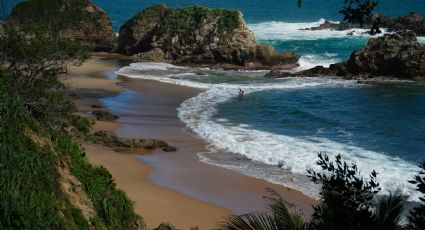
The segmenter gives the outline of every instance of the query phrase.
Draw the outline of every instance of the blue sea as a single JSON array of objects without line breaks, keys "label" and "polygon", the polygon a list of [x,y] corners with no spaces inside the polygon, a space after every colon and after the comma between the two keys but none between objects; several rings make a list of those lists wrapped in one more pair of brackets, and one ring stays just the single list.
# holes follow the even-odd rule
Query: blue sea
[{"label": "blue sea", "polygon": [[[235,170],[303,191],[307,195],[316,196],[318,190],[305,175],[308,168],[318,169],[315,163],[319,151],[334,156],[341,153],[344,160],[357,163],[364,176],[375,169],[384,191],[401,186],[414,201],[417,195],[407,182],[416,172],[418,163],[425,160],[425,83],[396,81],[376,82],[360,84],[355,81],[348,81],[331,78],[297,78],[273,80],[263,78],[265,71],[240,72],[180,67],[162,63],[134,63],[116,72],[129,77],[155,80],[204,89],[202,93],[182,103],[178,110],[179,117],[193,133],[210,143],[207,153],[199,153],[200,161]],[[370,37],[358,28],[353,36],[347,35],[350,31],[306,31],[301,29],[318,25],[326,20],[338,22],[342,19],[338,12],[344,0],[305,0],[302,7],[298,9],[296,0],[213,0],[164,0],[159,2],[151,0],[94,0],[97,4],[109,14],[116,32],[123,23],[144,8],[157,3],[165,3],[171,7],[182,7],[194,4],[242,11],[246,21],[260,43],[271,44],[278,50],[293,50],[301,55],[299,70],[321,65],[326,66],[347,59],[352,51],[365,45]],[[377,12],[392,16],[406,15],[413,10],[425,16],[425,0],[381,0]],[[238,97],[239,88],[246,92],[242,101]],[[425,38],[418,38],[423,43]]]},{"label": "blue sea", "polygon": [[[207,163],[239,171],[246,174],[298,189],[313,197],[317,195],[318,188],[312,184],[306,176],[306,169],[319,169],[315,164],[319,151],[334,156],[341,153],[344,160],[357,163],[363,176],[376,169],[384,192],[401,186],[413,201],[418,198],[414,188],[406,182],[416,174],[418,163],[425,160],[425,83],[393,81],[362,83],[331,78],[299,78],[272,80],[263,78],[265,71],[224,71],[183,67],[162,63],[134,63],[121,69],[117,73],[130,77],[156,80],[172,84],[184,85],[204,89],[202,93],[182,103],[178,110],[179,117],[193,133],[210,143],[208,152],[198,154],[201,160]],[[306,31],[302,29],[318,25],[327,20],[337,22],[342,19],[338,12],[343,0],[306,0],[299,9],[295,0],[209,1],[181,1],[161,1],[172,7],[181,7],[195,4],[213,7],[241,10],[249,26],[260,43],[270,44],[279,50],[293,50],[301,55],[298,71],[319,65],[326,66],[347,59],[352,52],[366,44],[370,36],[360,29],[354,30],[354,35],[347,35],[351,31]],[[119,26],[138,11],[158,2],[149,0],[143,1],[129,0],[119,1],[95,0],[110,16],[115,30],[119,32]],[[377,10],[385,15],[396,16],[405,15],[414,10],[425,16],[425,2],[421,0],[383,0]],[[238,96],[239,88],[246,92],[242,101]],[[421,43],[425,38],[418,38]]]}]

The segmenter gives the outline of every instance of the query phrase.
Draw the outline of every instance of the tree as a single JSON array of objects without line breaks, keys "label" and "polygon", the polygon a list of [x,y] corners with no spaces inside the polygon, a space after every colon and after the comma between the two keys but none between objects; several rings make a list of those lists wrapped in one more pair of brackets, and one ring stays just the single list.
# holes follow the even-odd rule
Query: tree
[{"label": "tree", "polygon": [[415,176],[414,180],[410,181],[408,181],[412,184],[416,185],[417,191],[418,191],[423,195],[419,199],[421,203],[417,206],[413,208],[413,209],[410,213],[409,219],[410,223],[408,226],[409,229],[420,230],[424,230],[425,228],[425,162],[420,165],[421,171]]},{"label": "tree", "polygon": [[89,56],[85,47],[67,39],[61,39],[51,33],[43,28],[30,24],[17,26],[12,20],[6,20],[3,26],[3,32],[0,38],[0,61],[1,69],[5,74],[0,78],[1,84],[7,85],[6,92],[9,96],[23,103],[32,117],[49,129],[60,129],[68,131],[80,131],[87,132],[90,122],[74,114],[75,106],[65,89],[64,85],[58,80],[58,75],[66,72],[69,65],[79,65]]},{"label": "tree", "polygon": [[[371,15],[376,7],[379,3],[379,0],[344,0],[344,4],[343,8],[338,12],[343,15],[343,21],[350,23],[356,23],[360,25],[361,28],[364,24]],[[297,0],[297,3],[300,8],[302,4],[302,0]]]},{"label": "tree", "polygon": [[239,216],[232,216],[219,225],[219,229],[230,230],[282,230],[301,229],[320,230],[324,229],[329,230],[338,230],[342,229],[353,230],[400,230],[404,228],[402,221],[402,214],[404,209],[405,201],[400,188],[386,196],[377,197],[376,194],[380,190],[376,172],[372,171],[368,180],[361,177],[356,164],[349,164],[342,161],[342,157],[339,155],[335,157],[335,162],[331,161],[326,154],[319,154],[319,159],[316,163],[322,168],[322,172],[316,172],[312,170],[307,170],[313,181],[322,185],[320,204],[314,206],[314,213],[311,220],[307,221],[297,212],[293,212],[289,211],[282,197],[272,190],[268,190],[271,196],[267,198],[269,202],[269,211],[247,214]]},{"label": "tree", "polygon": [[373,210],[374,206],[373,199],[375,195],[381,190],[377,181],[377,173],[373,170],[368,181],[362,178],[356,165],[343,162],[340,155],[335,156],[335,163],[331,161],[327,155],[320,153],[318,155],[319,159],[316,163],[321,167],[323,172],[316,172],[310,169],[308,172],[313,182],[322,184],[322,188],[320,193],[321,197],[321,203],[314,207],[314,212],[311,223],[315,229],[326,229],[330,230],[347,229],[367,229],[373,226]]}]

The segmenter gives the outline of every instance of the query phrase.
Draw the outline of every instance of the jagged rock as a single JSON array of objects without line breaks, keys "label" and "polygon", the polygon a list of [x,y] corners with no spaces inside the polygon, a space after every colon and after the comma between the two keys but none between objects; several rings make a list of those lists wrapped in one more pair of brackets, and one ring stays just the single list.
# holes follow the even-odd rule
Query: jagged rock
[{"label": "jagged rock", "polygon": [[331,65],[328,69],[320,66],[293,74],[283,73],[277,77],[294,76],[305,76],[322,75],[343,76],[348,78],[353,77],[371,78],[376,77],[387,77],[412,80],[425,80],[425,47],[421,45],[417,42],[416,34],[412,31],[403,31],[376,38],[371,38],[366,46],[352,53],[349,60],[347,61]]},{"label": "jagged rock", "polygon": [[175,147],[171,146],[167,143],[165,141],[153,139],[128,139],[119,137],[115,134],[111,132],[105,131],[98,131],[93,134],[93,141],[98,144],[102,144],[109,147],[114,148],[134,148],[153,149],[160,148],[166,152],[172,152],[177,150]]},{"label": "jagged rock", "polygon": [[96,110],[92,112],[92,115],[97,119],[95,120],[102,121],[114,121],[118,119],[119,118],[118,116],[113,114],[110,111],[106,110]]},{"label": "jagged rock", "polygon": [[414,31],[417,35],[418,36],[425,36],[425,19],[421,16],[418,14],[414,12],[413,12],[408,15],[395,18],[386,17],[378,13],[374,14],[371,19],[372,23],[376,22],[381,25],[380,26],[388,29],[388,31],[393,32],[399,31],[408,30]]},{"label": "jagged rock", "polygon": [[277,70],[273,70],[269,71],[268,73],[266,73],[265,77],[271,77],[269,78],[278,77],[282,74],[281,71]]},{"label": "jagged rock", "polygon": [[254,36],[244,21],[242,13],[238,11],[216,9],[194,6],[178,9],[171,9],[162,4],[150,7],[140,12],[121,27],[117,51],[127,55],[134,55],[139,59],[152,61],[153,60],[167,61],[179,64],[207,64],[214,65],[228,64],[242,68],[248,63],[256,63],[255,68],[268,68],[272,66],[280,66],[285,69],[298,61],[299,56],[292,52],[278,52],[271,46],[258,45]]},{"label": "jagged rock", "polygon": [[169,223],[162,223],[156,228],[153,229],[156,230],[177,230],[177,229],[173,224]]},{"label": "jagged rock", "polygon": [[[357,24],[345,23],[336,23],[328,21],[326,21],[318,26],[302,29],[303,30],[310,30],[314,31],[319,30],[335,30],[340,31],[347,30],[360,27],[361,26]],[[364,24],[364,28],[369,28],[372,26],[368,24],[366,24],[365,26]]]},{"label": "jagged rock", "polygon": [[89,0],[51,0],[48,5],[42,0],[29,0],[20,3],[12,10],[11,15],[8,20],[22,27],[33,23],[41,28],[45,28],[62,38],[67,38],[81,43],[87,46],[90,50],[97,51],[110,51],[114,49],[117,41],[116,36],[112,29],[112,25],[106,13]]},{"label": "jagged rock", "polygon": [[[396,32],[400,31],[409,30],[413,31],[419,36],[425,36],[425,19],[417,13],[413,12],[405,16],[395,17],[387,17],[379,13],[373,14],[366,22],[363,26],[364,29],[371,29],[375,22],[380,28],[386,28],[390,32]],[[323,30],[327,29],[340,31],[353,29],[360,28],[360,24],[344,23],[336,23],[325,21],[325,22],[316,27],[306,28],[302,30]]]}]

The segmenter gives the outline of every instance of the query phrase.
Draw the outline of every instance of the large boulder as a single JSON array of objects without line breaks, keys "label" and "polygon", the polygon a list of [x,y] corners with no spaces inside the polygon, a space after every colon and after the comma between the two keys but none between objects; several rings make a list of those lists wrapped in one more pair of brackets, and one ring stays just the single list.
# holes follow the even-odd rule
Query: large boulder
[{"label": "large boulder", "polygon": [[320,66],[293,74],[283,73],[276,77],[293,76],[307,76],[322,75],[341,76],[350,78],[353,77],[371,78],[378,77],[386,77],[410,80],[425,80],[425,47],[421,45],[417,42],[416,34],[412,31],[403,31],[392,34],[385,35],[377,38],[371,38],[366,46],[352,53],[349,60],[347,61],[331,65],[328,69]]},{"label": "large boulder", "polygon": [[257,43],[253,34],[246,25],[241,12],[221,9],[213,9],[197,6],[178,9],[171,9],[162,4],[145,9],[128,21],[121,27],[117,51],[127,55],[134,55],[142,59],[173,62],[179,64],[220,64],[224,63],[242,66],[248,63],[255,63],[258,68],[265,68],[296,63],[300,57],[293,53],[281,53],[268,46],[262,46]]},{"label": "large boulder", "polygon": [[89,0],[29,0],[20,3],[13,9],[8,20],[20,26],[36,26],[39,28],[46,28],[57,36],[79,42],[85,45],[92,51],[110,51],[114,49],[117,41],[116,36],[112,29],[112,25],[106,13]]},{"label": "large boulder", "polygon": [[408,15],[395,18],[387,17],[382,15],[378,13],[374,14],[371,18],[372,23],[376,22],[377,23],[382,27],[386,28],[391,32],[401,31],[405,30],[409,30],[413,31],[419,36],[425,36],[425,19],[421,16],[418,14],[414,12],[413,12]]}]

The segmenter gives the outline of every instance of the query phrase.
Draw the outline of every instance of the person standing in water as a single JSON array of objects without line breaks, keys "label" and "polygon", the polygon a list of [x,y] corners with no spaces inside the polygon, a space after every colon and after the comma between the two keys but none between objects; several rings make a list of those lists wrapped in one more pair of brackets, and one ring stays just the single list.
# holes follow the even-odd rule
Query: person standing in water
[{"label": "person standing in water", "polygon": [[239,100],[243,100],[244,92],[242,89],[239,89]]}]

